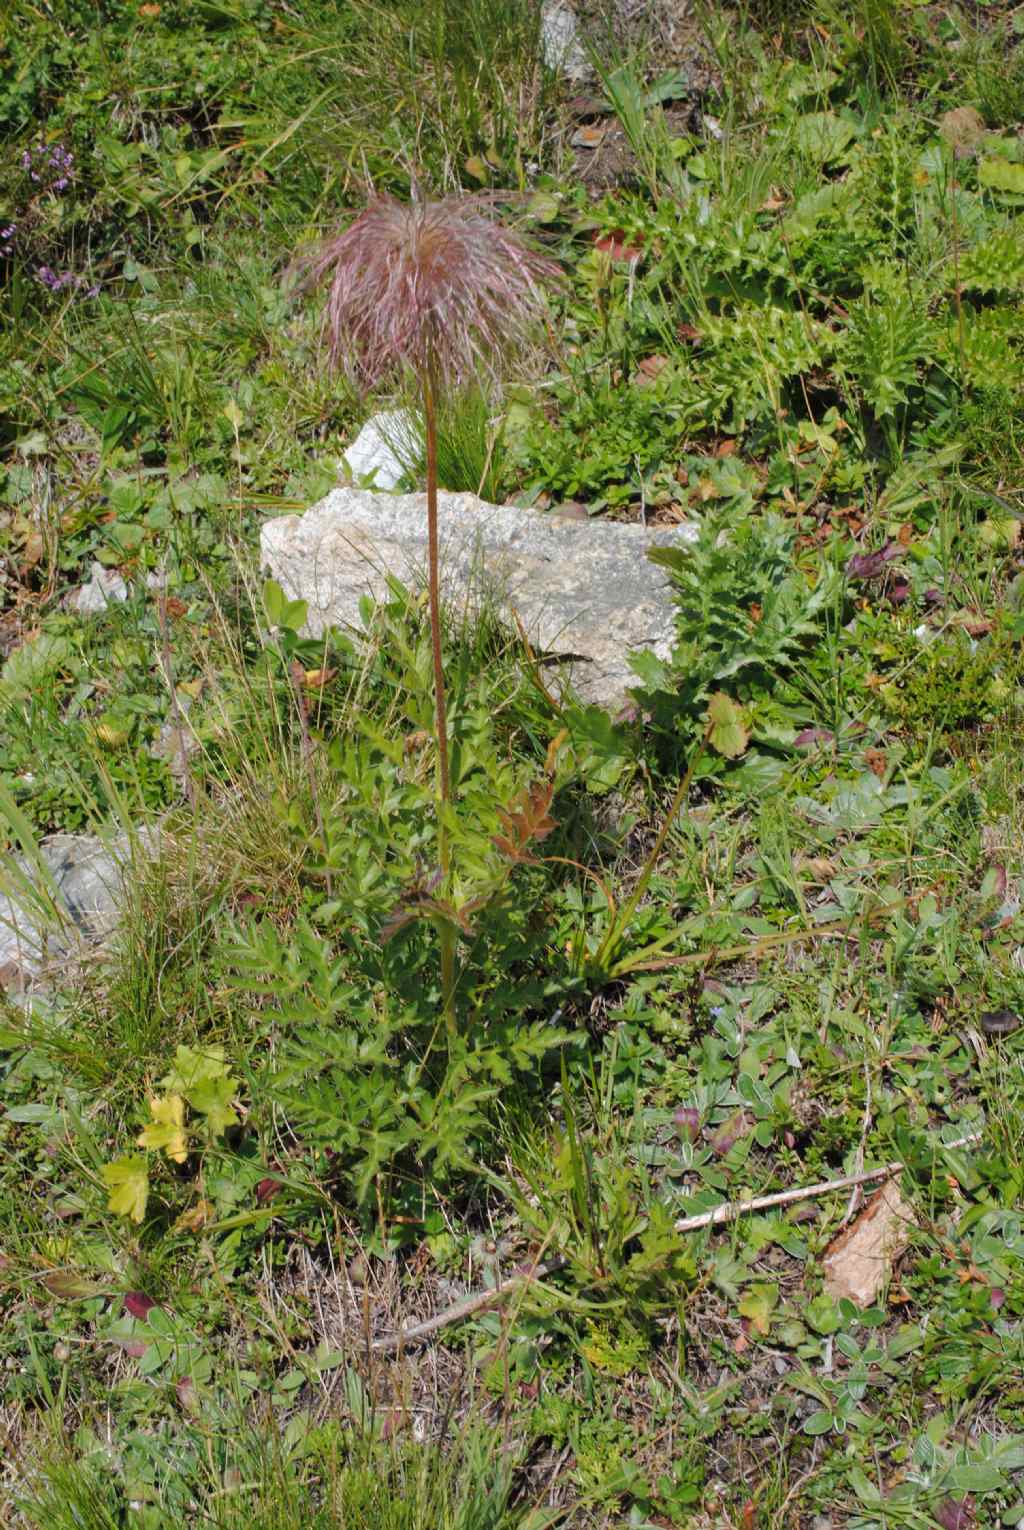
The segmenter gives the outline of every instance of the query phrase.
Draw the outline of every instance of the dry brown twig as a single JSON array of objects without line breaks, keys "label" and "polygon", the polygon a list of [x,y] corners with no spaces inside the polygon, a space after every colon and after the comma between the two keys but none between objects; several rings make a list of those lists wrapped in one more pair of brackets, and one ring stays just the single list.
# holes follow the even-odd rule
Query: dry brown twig
[{"label": "dry brown twig", "polygon": [[[529,1270],[518,1274],[494,1289],[472,1293],[429,1319],[375,1340],[372,1345],[373,1353],[386,1353],[418,1345],[442,1329],[503,1302],[565,1267],[569,1260],[560,1256],[536,1264]],[[895,1161],[875,1169],[732,1203],[724,1203],[708,1211],[679,1219],[674,1225],[675,1232],[684,1233],[731,1222],[749,1213],[800,1202],[891,1178],[903,1171],[905,1164]],[[972,1145],[981,1140],[981,1132],[975,1132],[939,1146],[948,1150]]]}]

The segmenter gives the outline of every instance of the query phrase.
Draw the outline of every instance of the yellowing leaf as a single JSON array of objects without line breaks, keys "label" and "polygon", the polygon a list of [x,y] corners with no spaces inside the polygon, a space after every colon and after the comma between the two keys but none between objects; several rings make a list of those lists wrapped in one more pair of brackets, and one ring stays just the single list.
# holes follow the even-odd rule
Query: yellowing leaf
[{"label": "yellowing leaf", "polygon": [[126,1216],[137,1223],[141,1223],[144,1217],[148,1196],[148,1161],[140,1155],[118,1159],[103,1166],[101,1172],[109,1191],[108,1209],[116,1214]]},{"label": "yellowing leaf", "polygon": [[169,1091],[187,1095],[192,1088],[206,1081],[224,1076],[228,1070],[223,1046],[214,1045],[200,1050],[179,1044],[176,1050],[174,1062],[169,1072],[161,1081],[161,1087]]},{"label": "yellowing leaf", "polygon": [[205,1198],[198,1201],[196,1205],[181,1214],[173,1225],[173,1232],[196,1232],[213,1220],[215,1213],[215,1209],[212,1203]]},{"label": "yellowing leaf", "polygon": [[95,728],[96,738],[103,744],[112,748],[122,747],[128,740],[131,732],[130,728],[111,721],[100,721]]},{"label": "yellowing leaf", "polygon": [[743,754],[749,741],[749,733],[745,725],[743,711],[739,705],[724,693],[718,692],[711,696],[706,714],[708,723],[708,740],[715,750],[729,759],[734,759]]},{"label": "yellowing leaf", "polygon": [[145,1127],[137,1140],[137,1145],[153,1151],[164,1150],[173,1162],[182,1163],[186,1161],[188,1154],[187,1138],[184,1129],[184,1102],[180,1095],[170,1094],[162,1098],[150,1098],[150,1109],[154,1120]]},{"label": "yellowing leaf", "polygon": [[319,689],[321,690],[337,677],[339,671],[335,668],[318,668],[303,672],[303,683],[305,688],[313,690]]},{"label": "yellowing leaf", "polygon": [[757,1334],[763,1336],[768,1333],[771,1325],[771,1316],[778,1302],[778,1287],[771,1285],[760,1283],[752,1286],[738,1304],[738,1312],[749,1321],[752,1330]]}]

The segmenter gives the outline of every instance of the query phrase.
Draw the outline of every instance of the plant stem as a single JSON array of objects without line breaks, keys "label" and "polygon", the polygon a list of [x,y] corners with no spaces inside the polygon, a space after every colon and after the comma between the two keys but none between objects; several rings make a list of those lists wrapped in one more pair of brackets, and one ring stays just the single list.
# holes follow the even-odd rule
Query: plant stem
[{"label": "plant stem", "polygon": [[[447,891],[450,874],[450,846],[446,816],[450,795],[447,718],[441,637],[437,488],[437,447],[434,379],[429,366],[421,377],[426,449],[427,486],[429,609],[433,663],[435,703],[435,732],[438,768],[438,852],[443,884]],[[442,999],[447,1032],[450,1042],[455,1036],[455,955],[456,933],[452,927],[443,924],[439,927]]]},{"label": "plant stem", "polygon": [[[441,644],[441,619],[440,610],[436,413],[433,381],[428,371],[423,377],[422,387],[426,444],[429,602],[435,697],[435,721],[440,801],[447,806],[450,795],[446,698]],[[444,875],[448,874],[448,843],[446,826],[441,822],[439,833],[441,868]]]}]

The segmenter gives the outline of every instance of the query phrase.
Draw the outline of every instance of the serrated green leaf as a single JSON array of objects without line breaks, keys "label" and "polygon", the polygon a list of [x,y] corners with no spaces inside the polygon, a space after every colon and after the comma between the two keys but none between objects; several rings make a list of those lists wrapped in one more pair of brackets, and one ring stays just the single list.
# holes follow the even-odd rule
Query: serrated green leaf
[{"label": "serrated green leaf", "polygon": [[797,119],[795,134],[796,146],[800,152],[827,161],[838,158],[853,139],[856,131],[852,123],[830,112],[805,113]]},{"label": "serrated green leaf", "polygon": [[653,546],[647,550],[647,556],[650,562],[673,571],[678,571],[686,567],[689,555],[684,549],[670,546]]}]

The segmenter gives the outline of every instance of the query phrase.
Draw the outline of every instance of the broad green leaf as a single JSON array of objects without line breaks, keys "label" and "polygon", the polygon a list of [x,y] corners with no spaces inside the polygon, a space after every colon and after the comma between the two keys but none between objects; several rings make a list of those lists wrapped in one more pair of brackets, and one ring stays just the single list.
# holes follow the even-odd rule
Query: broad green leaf
[{"label": "broad green leaf", "polygon": [[1002,1470],[1018,1470],[1024,1467],[1024,1435],[1019,1435],[1010,1436],[996,1444],[993,1451],[993,1464],[998,1464]]},{"label": "broad green leaf", "polygon": [[137,1140],[137,1145],[153,1151],[163,1150],[173,1162],[182,1163],[186,1161],[188,1154],[187,1138],[184,1129],[184,1102],[180,1095],[170,1094],[162,1098],[154,1097],[150,1099],[150,1108],[153,1119],[143,1130]]},{"label": "broad green leaf", "polygon": [[215,1135],[219,1135],[238,1121],[237,1113],[231,1103],[236,1087],[236,1081],[228,1075],[220,1078],[205,1080],[189,1091],[187,1098],[192,1108],[205,1117],[210,1130]]},{"label": "broad green leaf", "polygon": [[852,123],[830,112],[806,113],[797,120],[795,134],[796,146],[800,152],[827,161],[838,158],[853,139],[856,131]]},{"label": "broad green leaf", "polygon": [[264,583],[263,594],[263,603],[269,625],[278,628],[281,624],[281,616],[287,602],[282,586],[275,580],[269,579]]},{"label": "broad green leaf", "polygon": [[734,759],[743,754],[749,741],[749,733],[745,725],[743,712],[739,705],[723,692],[718,692],[710,697],[706,716],[709,725],[708,738],[713,748],[727,758]]},{"label": "broad green leaf", "polygon": [[924,1333],[920,1325],[902,1325],[887,1347],[887,1357],[891,1360],[898,1359],[920,1347],[924,1341]]},{"label": "broad green leaf", "polygon": [[537,191],[532,194],[526,206],[526,212],[527,216],[541,223],[550,223],[558,217],[560,210],[560,197],[550,192]]},{"label": "broad green leaf", "polygon": [[141,1223],[145,1214],[149,1188],[147,1159],[140,1154],[129,1157],[123,1157],[103,1166],[101,1172],[109,1191],[108,1209],[116,1214],[126,1216],[137,1223]]},{"label": "broad green leaf", "polygon": [[861,1468],[855,1465],[851,1467],[847,1474],[849,1482],[861,1503],[868,1509],[878,1509],[881,1505],[881,1496],[878,1487],[871,1483]]},{"label": "broad green leaf", "polygon": [[308,614],[308,602],[300,598],[286,602],[279,625],[292,632],[298,632],[305,625]]},{"label": "broad green leaf", "polygon": [[810,1415],[804,1423],[804,1431],[812,1435],[822,1435],[826,1433],[832,1428],[833,1416],[830,1410],[820,1409]]},{"label": "broad green leaf", "polygon": [[998,1467],[990,1463],[980,1462],[954,1466],[946,1477],[944,1485],[951,1491],[982,1494],[998,1490],[1005,1485],[1005,1477]]},{"label": "broad green leaf", "polygon": [[979,184],[990,189],[1024,196],[1024,164],[1011,163],[1002,159],[984,159],[978,166],[978,178]]},{"label": "broad green leaf", "polygon": [[72,655],[72,644],[69,638],[61,634],[44,632],[14,649],[0,670],[0,688],[10,698],[26,697],[49,675],[56,672]]}]

